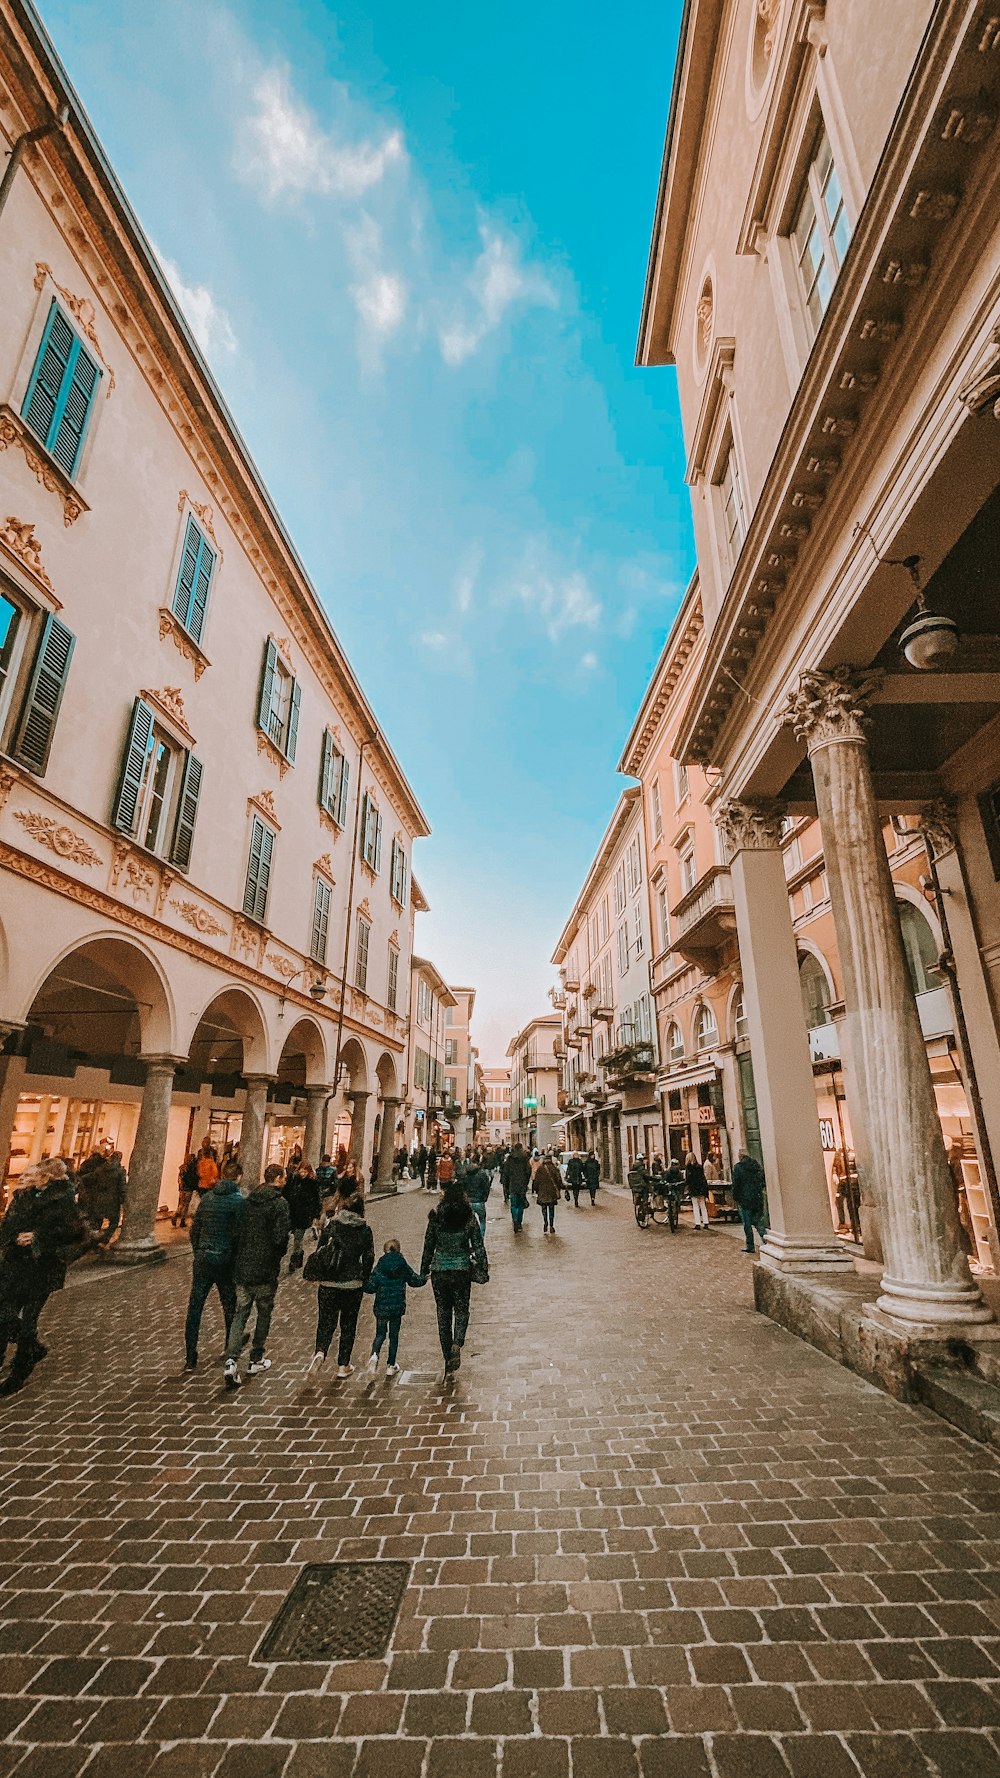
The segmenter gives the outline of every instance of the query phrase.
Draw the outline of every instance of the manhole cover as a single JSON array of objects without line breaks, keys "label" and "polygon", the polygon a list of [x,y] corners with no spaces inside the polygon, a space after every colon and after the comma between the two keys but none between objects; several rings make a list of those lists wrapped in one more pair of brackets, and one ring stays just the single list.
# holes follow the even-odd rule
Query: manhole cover
[{"label": "manhole cover", "polygon": [[373,1561],[308,1565],[304,1568],[284,1602],[260,1646],[257,1660],[331,1661],[342,1659],[381,1658],[386,1652],[410,1573],[410,1564],[400,1561]]}]

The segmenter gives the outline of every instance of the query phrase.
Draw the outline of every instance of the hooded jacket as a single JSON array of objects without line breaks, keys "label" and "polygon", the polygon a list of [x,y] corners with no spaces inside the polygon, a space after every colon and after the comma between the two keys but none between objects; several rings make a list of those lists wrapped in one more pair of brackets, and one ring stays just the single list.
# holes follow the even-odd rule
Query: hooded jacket
[{"label": "hooded jacket", "polygon": [[420,1269],[423,1274],[472,1270],[473,1263],[486,1269],[486,1254],[478,1221],[468,1201],[459,1196],[432,1209],[429,1215]]},{"label": "hooded jacket", "polygon": [[222,1179],[201,1197],[190,1229],[190,1240],[197,1262],[222,1267],[232,1264],[235,1257],[246,1201],[241,1194],[237,1179],[229,1177]]},{"label": "hooded jacket", "polygon": [[556,1162],[549,1157],[544,1157],[534,1175],[533,1187],[538,1205],[550,1205],[558,1203],[563,1186],[562,1176]]},{"label": "hooded jacket", "polygon": [[319,1287],[361,1291],[366,1284],[374,1266],[374,1242],[372,1232],[363,1215],[343,1208],[326,1222],[320,1235],[317,1247],[317,1255],[332,1246],[336,1251],[336,1277]]},{"label": "hooded jacket", "polygon": [[364,1291],[375,1296],[374,1311],[376,1316],[388,1319],[399,1318],[406,1312],[406,1287],[420,1288],[427,1283],[427,1278],[413,1271],[401,1252],[391,1250],[382,1256],[364,1284]]},{"label": "hooded jacket", "polygon": [[277,1283],[281,1260],[287,1248],[290,1228],[288,1207],[280,1192],[270,1186],[261,1186],[252,1190],[244,1201],[235,1255],[235,1280],[238,1285],[253,1286]]},{"label": "hooded jacket", "polygon": [[759,1163],[752,1156],[746,1155],[738,1159],[732,1171],[733,1198],[738,1207],[758,1217],[763,1210],[764,1200],[765,1178]]},{"label": "hooded jacket", "polygon": [[492,1183],[492,1175],[484,1166],[473,1166],[467,1170],[462,1180],[463,1186],[471,1202],[483,1204],[489,1199]]}]

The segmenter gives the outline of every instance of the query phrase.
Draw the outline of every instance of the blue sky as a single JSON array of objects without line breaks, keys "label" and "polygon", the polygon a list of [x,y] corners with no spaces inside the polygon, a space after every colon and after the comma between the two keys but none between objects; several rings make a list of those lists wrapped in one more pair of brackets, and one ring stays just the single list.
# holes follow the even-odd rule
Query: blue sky
[{"label": "blue sky", "polygon": [[414,860],[433,912],[418,925],[419,944],[452,980],[478,986],[476,1033],[486,1062],[499,1061],[517,1024],[545,1006],[551,952],[621,787],[613,767],[694,562],[673,373],[635,370],[633,359],[681,0],[639,0],[611,11],[588,0],[509,0],[504,8],[362,0],[156,0],[41,0],[46,23],[138,214],[160,254],[345,647],[435,829]]}]

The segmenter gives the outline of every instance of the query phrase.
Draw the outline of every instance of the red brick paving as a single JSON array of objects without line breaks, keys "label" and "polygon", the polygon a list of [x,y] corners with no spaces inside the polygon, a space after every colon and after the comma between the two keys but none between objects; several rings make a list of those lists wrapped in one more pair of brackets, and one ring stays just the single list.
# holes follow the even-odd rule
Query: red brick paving
[{"label": "red brick paving", "polygon": [[[606,1196],[595,1211],[560,1206],[558,1236],[543,1239],[537,1214],[517,1243],[494,1200],[489,1234],[494,1282],[476,1292],[467,1360],[454,1386],[441,1383],[429,1291],[411,1298],[401,1354],[411,1376],[394,1385],[364,1372],[371,1311],[362,1315],[358,1374],[346,1385],[306,1379],[315,1297],[300,1280],[282,1286],[271,1349],[276,1368],[232,1397],[221,1390],[220,1327],[208,1310],[199,1372],[181,1373],[186,1261],[176,1256],[158,1273],[95,1280],[52,1301],[44,1324],[53,1353],[0,1418],[0,1778],[448,1778],[969,1778],[1000,1778],[1000,1472],[994,1457],[926,1414],[897,1404],[753,1314],[746,1261],[732,1232],[636,1231],[627,1202]],[[388,1658],[301,1666],[255,1662],[261,1636],[305,1561],[402,1556],[414,1566]],[[427,1202],[410,1197],[371,1208],[377,1241],[398,1230],[416,1262]]]}]

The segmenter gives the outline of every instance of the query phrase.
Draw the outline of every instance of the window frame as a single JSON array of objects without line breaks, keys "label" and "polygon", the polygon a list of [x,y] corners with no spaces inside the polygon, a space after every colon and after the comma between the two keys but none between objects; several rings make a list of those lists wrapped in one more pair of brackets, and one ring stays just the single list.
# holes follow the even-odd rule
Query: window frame
[{"label": "window frame", "polygon": [[362,862],[373,875],[377,876],[381,872],[383,816],[370,791],[366,791],[363,796],[359,829],[359,853]]},{"label": "window frame", "polygon": [[[170,612],[175,620],[198,648],[202,648],[209,605],[220,558],[217,546],[208,540],[204,531],[190,509],[186,507],[183,514],[180,549],[173,580],[173,590],[170,601]],[[193,553],[193,568],[183,614],[178,607],[192,532],[197,539],[197,545]],[[200,601],[197,594],[204,574],[204,594]],[[197,628],[192,621],[192,613],[198,614]],[[206,574],[204,566],[206,557],[210,558]]]},{"label": "window frame", "polygon": [[[272,637],[268,637],[265,644],[257,708],[257,726],[270,746],[291,766],[295,763],[301,703],[301,686],[291,667],[282,655]],[[275,688],[287,685],[287,699],[276,705]]]},{"label": "window frame", "polygon": [[[19,418],[32,438],[71,485],[76,485],[83,469],[88,443],[94,431],[94,419],[101,383],[106,377],[107,369],[89,339],[85,345],[81,332],[47,279],[40,294],[42,305],[48,292],[48,302],[29,361],[29,367],[23,394],[17,408]],[[45,356],[50,347],[57,317],[71,336],[71,342],[60,374],[58,392],[48,391],[53,407],[44,435],[27,415],[39,387],[46,388],[43,379]],[[81,360],[93,369],[94,375],[71,463],[64,462],[56,449],[76,382],[77,370]],[[52,346],[53,357],[60,358],[58,347]]]},{"label": "window frame", "polygon": [[313,900],[309,950],[311,960],[321,966],[326,966],[328,948],[333,886],[325,876],[318,873],[313,877]]},{"label": "window frame", "polygon": [[390,895],[400,908],[405,908],[407,904],[409,871],[407,855],[404,847],[395,835],[392,840],[390,871]]},{"label": "window frame", "polygon": [[399,965],[400,959],[400,947],[390,942],[388,946],[387,977],[387,988],[386,1005],[391,1012],[398,1012]]}]

